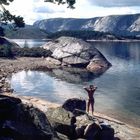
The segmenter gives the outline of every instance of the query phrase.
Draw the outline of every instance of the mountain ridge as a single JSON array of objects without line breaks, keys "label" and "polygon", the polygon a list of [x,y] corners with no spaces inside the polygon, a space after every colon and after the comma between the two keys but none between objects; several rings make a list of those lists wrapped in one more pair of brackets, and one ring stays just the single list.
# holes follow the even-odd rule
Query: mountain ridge
[{"label": "mountain ridge", "polygon": [[113,15],[101,17],[90,18],[86,19],[78,18],[55,18],[40,20],[36,21],[33,25],[34,26],[47,31],[48,32],[54,32],[70,30],[89,30],[103,32],[107,32],[118,35],[124,35],[128,36],[135,35],[140,35],[140,14],[130,14],[126,15]]}]

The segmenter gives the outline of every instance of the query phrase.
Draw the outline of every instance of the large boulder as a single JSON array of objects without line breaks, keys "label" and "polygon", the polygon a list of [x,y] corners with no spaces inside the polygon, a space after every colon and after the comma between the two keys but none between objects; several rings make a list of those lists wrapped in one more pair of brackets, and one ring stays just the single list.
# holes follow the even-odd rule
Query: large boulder
[{"label": "large boulder", "polygon": [[87,101],[76,98],[73,98],[66,100],[62,106],[64,109],[73,113],[76,113],[75,109],[81,110],[85,112],[86,110],[86,102]]},{"label": "large boulder", "polygon": [[111,126],[106,123],[104,123],[103,124],[102,119],[96,118],[93,116],[91,116],[86,113],[84,114],[86,115],[75,116],[76,120],[76,121],[73,128],[73,125],[71,125],[71,121],[73,117],[73,114],[69,111],[68,111],[62,107],[59,107],[55,108],[49,108],[46,113],[46,114],[48,118],[51,123],[52,126],[57,133],[62,135],[67,136],[67,137],[63,139],[67,140],[67,138],[68,137],[74,139],[77,138],[87,139],[104,140],[114,140],[114,130]]},{"label": "large boulder", "polygon": [[107,60],[95,47],[88,43],[80,39],[75,38],[71,37],[61,37],[56,40],[50,41],[46,43],[46,44],[42,46],[43,48],[51,51],[52,53],[51,57],[60,61],[61,61],[60,65],[65,64],[65,66],[79,67],[86,68],[90,71],[95,72],[103,72],[112,65],[107,61]]},{"label": "large boulder", "polygon": [[34,108],[31,104],[30,106],[28,105],[22,104],[21,100],[20,99],[8,96],[0,95],[0,139],[4,139],[21,140],[36,140],[40,139],[45,140],[45,139],[50,140],[54,139],[56,136],[56,135],[48,120],[46,116],[43,112],[36,108]]}]

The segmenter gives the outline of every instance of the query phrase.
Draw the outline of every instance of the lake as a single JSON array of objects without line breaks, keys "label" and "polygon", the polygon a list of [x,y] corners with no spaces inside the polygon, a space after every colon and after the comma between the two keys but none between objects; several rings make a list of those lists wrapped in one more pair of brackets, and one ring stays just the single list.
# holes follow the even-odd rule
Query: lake
[{"label": "lake", "polygon": [[13,41],[17,43],[20,47],[25,47],[26,46],[27,47],[28,45],[29,48],[34,47],[38,47],[45,43],[47,41],[43,39],[12,39]]},{"label": "lake", "polygon": [[[99,49],[111,63],[112,67],[107,70],[104,74],[92,79],[92,75],[88,74],[81,73],[76,75],[67,71],[57,70],[51,71],[22,71],[12,75],[11,82],[11,86],[15,91],[19,95],[34,96],[45,99],[52,102],[59,103],[63,103],[67,99],[72,97],[76,97],[80,98],[87,99],[86,93],[83,89],[83,86],[93,83],[98,86],[98,90],[95,93],[95,111],[102,113],[120,120],[126,122],[128,122],[133,125],[140,127],[140,42],[95,42],[91,44]],[[35,46],[39,46],[45,43],[45,41],[35,40],[27,40],[29,47]],[[21,42],[19,43],[17,39],[16,42],[20,44]]]}]

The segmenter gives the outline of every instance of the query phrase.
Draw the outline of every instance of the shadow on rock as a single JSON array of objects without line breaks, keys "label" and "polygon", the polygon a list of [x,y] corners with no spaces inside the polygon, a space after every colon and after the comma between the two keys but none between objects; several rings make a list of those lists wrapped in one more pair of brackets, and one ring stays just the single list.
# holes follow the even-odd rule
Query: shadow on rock
[{"label": "shadow on rock", "polygon": [[46,140],[51,140],[55,137],[57,136],[50,124],[45,114],[38,109],[28,105],[22,104],[21,100],[17,98],[1,95],[0,96],[0,139],[4,139],[21,140],[39,140],[37,139]]},{"label": "shadow on rock", "polygon": [[[62,106],[62,107],[48,109],[47,113],[46,114],[48,115],[48,119],[49,119],[54,129],[59,133],[66,136],[67,137],[64,137],[65,140],[68,139],[75,140],[73,139],[78,139],[95,140],[114,140],[114,130],[110,125],[106,124],[103,122],[101,122],[97,119],[92,116],[88,115],[85,111],[85,104],[83,100],[77,99],[68,99]],[[81,114],[73,114],[74,110],[78,110],[82,112]],[[82,106],[81,103],[83,104],[83,107],[80,106]]]}]

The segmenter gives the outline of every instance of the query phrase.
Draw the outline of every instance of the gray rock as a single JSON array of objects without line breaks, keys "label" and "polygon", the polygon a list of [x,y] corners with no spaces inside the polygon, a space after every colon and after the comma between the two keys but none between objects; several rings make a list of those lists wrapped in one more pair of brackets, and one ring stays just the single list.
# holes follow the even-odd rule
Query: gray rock
[{"label": "gray rock", "polygon": [[63,58],[63,60],[62,61],[67,64],[74,65],[80,65],[81,63],[81,66],[88,63],[89,61],[80,57],[75,56],[71,56],[69,57]]},{"label": "gray rock", "polygon": [[61,65],[61,61],[58,60],[51,57],[47,57],[46,60],[47,64],[52,65]]},{"label": "gray rock", "polygon": [[95,139],[96,140],[97,138],[96,137],[101,130],[100,126],[95,123],[90,123],[92,124],[87,124],[89,125],[85,128],[84,132],[84,136],[87,140],[90,139],[88,140]]},{"label": "gray rock", "polygon": [[[52,57],[61,61],[63,65],[64,63],[66,67],[67,66],[71,65],[73,67],[79,67],[86,68],[87,66],[88,70],[89,70],[94,72],[95,69],[93,68],[95,63],[91,63],[98,59],[98,62],[100,63],[96,63],[95,67],[100,69],[105,69],[109,68],[110,64],[104,56],[94,47],[90,44],[80,39],[78,39],[71,37],[59,37],[55,42],[53,41],[48,42],[43,46],[42,46],[43,48],[51,51],[52,53]],[[87,65],[90,64],[89,66]],[[98,65],[99,67],[96,66]],[[62,64],[61,66],[63,66]]]},{"label": "gray rock", "polygon": [[74,115],[70,112],[61,107],[56,107],[58,108],[49,108],[46,113],[46,114],[48,118],[52,125],[55,121],[56,122],[68,124],[70,124],[70,117]]},{"label": "gray rock", "polygon": [[21,140],[26,140],[24,139],[31,140],[37,140],[39,139],[46,140],[44,139],[51,140],[57,136],[50,124],[45,114],[38,109],[33,107],[34,106],[30,106],[22,104],[21,100],[17,98],[1,95],[0,96],[0,137],[7,137],[16,140],[20,139]]},{"label": "gray rock", "polygon": [[56,123],[53,124],[53,126],[54,130],[62,134],[67,136],[71,139],[75,139],[76,137],[76,135],[73,130],[72,126],[69,125],[56,122]]},{"label": "gray rock", "polygon": [[114,130],[111,126],[105,125],[101,125],[102,129],[99,133],[99,138],[102,140],[114,140]]},{"label": "gray rock", "polygon": [[[51,108],[47,110],[46,115],[47,115],[49,120],[51,123],[51,124],[56,131],[63,135],[64,139],[68,139],[67,138],[67,137],[75,139],[76,138],[88,139],[103,140],[114,140],[114,129],[112,128],[108,125],[107,124],[105,125],[101,123],[100,123],[99,119],[98,121],[92,116],[88,116],[87,114],[79,116],[76,117],[76,124],[74,125],[74,129],[73,127],[70,122],[71,122],[71,117],[72,119],[73,114],[61,107],[57,107],[59,108]],[[64,136],[68,136],[66,137]],[[61,135],[60,136],[61,138]]]},{"label": "gray rock", "polygon": [[[69,111],[75,114],[76,116],[77,114],[77,112],[76,114],[75,109],[80,109],[78,110],[86,111],[86,102],[87,101],[76,98],[72,98],[67,100],[66,100],[62,106],[62,107],[68,111]],[[82,114],[84,113],[80,113],[77,115]]]}]

